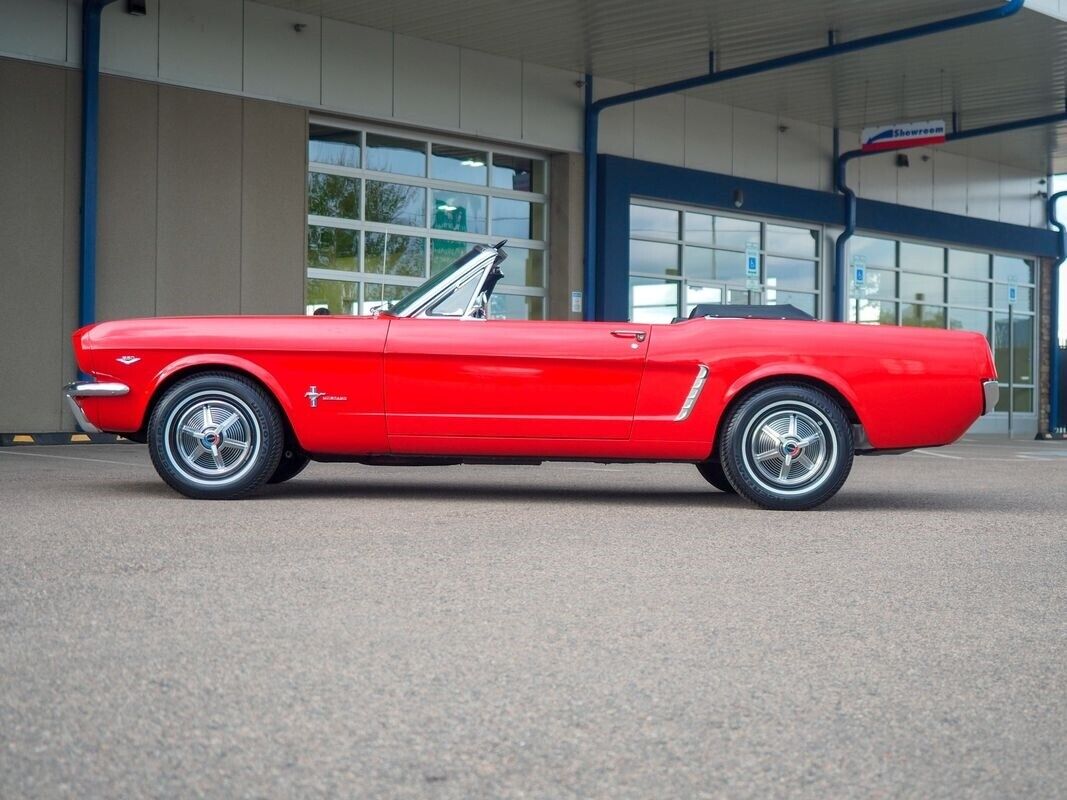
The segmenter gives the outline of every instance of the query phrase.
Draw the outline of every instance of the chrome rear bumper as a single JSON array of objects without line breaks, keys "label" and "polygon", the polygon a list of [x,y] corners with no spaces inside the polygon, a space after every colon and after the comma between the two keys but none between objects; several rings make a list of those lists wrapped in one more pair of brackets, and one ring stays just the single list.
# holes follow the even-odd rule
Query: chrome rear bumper
[{"label": "chrome rear bumper", "polygon": [[997,380],[988,380],[983,382],[983,393],[984,399],[983,416],[994,410],[999,400],[1000,392],[1000,387]]},{"label": "chrome rear bumper", "polygon": [[86,433],[100,433],[101,430],[88,421],[83,411],[77,401],[78,397],[109,397],[125,395],[129,393],[129,387],[124,384],[113,382],[75,382],[64,386],[63,391],[69,407],[79,427]]}]

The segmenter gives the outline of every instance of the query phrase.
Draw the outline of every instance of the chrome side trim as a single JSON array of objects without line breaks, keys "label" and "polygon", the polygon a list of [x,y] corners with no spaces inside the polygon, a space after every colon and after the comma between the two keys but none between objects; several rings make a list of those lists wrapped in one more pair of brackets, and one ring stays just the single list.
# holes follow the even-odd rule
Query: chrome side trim
[{"label": "chrome side trim", "polygon": [[992,412],[995,408],[999,400],[1000,392],[1000,386],[997,380],[988,380],[983,382],[983,395],[984,399],[983,416]]},{"label": "chrome side trim", "polygon": [[678,422],[686,420],[690,415],[702,391],[709,373],[709,368],[703,364],[699,364],[697,375],[674,421]]},{"label": "chrome side trim", "polygon": [[81,397],[102,397],[121,396],[129,393],[129,387],[124,384],[113,382],[78,382],[68,384],[63,387],[64,396],[78,426],[86,433],[101,433],[100,429],[88,421],[76,398]]}]

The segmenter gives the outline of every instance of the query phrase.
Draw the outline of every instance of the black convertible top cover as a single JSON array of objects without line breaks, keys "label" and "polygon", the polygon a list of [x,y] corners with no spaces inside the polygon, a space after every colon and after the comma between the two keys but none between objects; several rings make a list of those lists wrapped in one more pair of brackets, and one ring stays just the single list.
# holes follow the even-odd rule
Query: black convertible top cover
[{"label": "black convertible top cover", "polygon": [[778,305],[707,304],[697,304],[689,315],[689,319],[705,317],[720,318],[765,319],[800,320],[814,320],[814,317],[790,304]]}]

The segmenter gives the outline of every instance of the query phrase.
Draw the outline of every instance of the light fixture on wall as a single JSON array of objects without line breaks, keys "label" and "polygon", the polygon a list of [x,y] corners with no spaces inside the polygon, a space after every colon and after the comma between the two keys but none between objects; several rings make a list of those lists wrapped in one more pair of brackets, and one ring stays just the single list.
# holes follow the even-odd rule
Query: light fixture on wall
[{"label": "light fixture on wall", "polygon": [[739,188],[735,188],[733,192],[733,204],[735,208],[742,208],[744,204],[744,194],[743,190]]},{"label": "light fixture on wall", "polygon": [[910,167],[910,161],[908,155],[905,153],[898,153],[896,156],[895,163],[898,168],[905,168]]},{"label": "light fixture on wall", "polygon": [[126,11],[129,15],[138,16],[145,16],[147,12],[146,5],[146,0],[127,0],[126,5]]}]

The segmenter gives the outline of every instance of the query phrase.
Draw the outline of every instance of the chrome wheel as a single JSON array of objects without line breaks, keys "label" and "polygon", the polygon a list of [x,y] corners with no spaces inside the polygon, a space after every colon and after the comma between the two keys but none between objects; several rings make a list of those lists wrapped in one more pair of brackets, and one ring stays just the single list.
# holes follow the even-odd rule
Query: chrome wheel
[{"label": "chrome wheel", "polygon": [[239,480],[255,462],[262,439],[260,426],[256,416],[248,404],[234,394],[214,390],[200,392],[185,398],[168,416],[165,426],[166,433],[165,448],[171,462],[190,480],[199,484],[217,486]]},{"label": "chrome wheel", "polygon": [[837,452],[837,442],[833,427],[824,413],[813,405],[797,401],[782,401],[765,407],[749,421],[742,435],[743,441],[742,457],[746,470],[754,480],[764,488],[777,494],[807,493],[819,486],[831,472],[830,468]]}]

